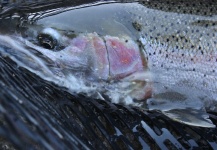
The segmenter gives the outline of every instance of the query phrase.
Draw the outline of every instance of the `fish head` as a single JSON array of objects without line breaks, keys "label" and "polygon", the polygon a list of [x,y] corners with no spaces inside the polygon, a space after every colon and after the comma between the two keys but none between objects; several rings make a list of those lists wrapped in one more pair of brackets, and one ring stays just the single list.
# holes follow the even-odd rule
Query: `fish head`
[{"label": "fish head", "polygon": [[129,37],[122,37],[104,36],[100,36],[96,33],[89,33],[79,34],[72,38],[60,34],[57,30],[50,28],[45,28],[38,36],[39,46],[31,45],[31,47],[35,49],[47,57],[66,68],[83,68],[92,72],[103,79],[111,79],[118,80],[126,77],[136,72],[141,72],[147,69],[147,61],[145,58],[143,53],[138,46],[138,44]]},{"label": "fish head", "polygon": [[[42,54],[46,58],[50,59],[59,67],[63,70],[83,77],[83,79],[89,82],[92,81],[96,82],[103,81],[107,84],[111,84],[105,88],[109,90],[116,89],[113,91],[118,91],[126,96],[129,95],[138,100],[145,99],[151,96],[151,75],[148,70],[147,59],[146,61],[143,51],[139,47],[137,43],[129,37],[116,37],[107,35],[105,36],[100,36],[96,33],[85,33],[79,34],[71,38],[62,34],[56,30],[51,28],[44,28],[38,36],[38,45],[30,43],[27,45],[29,46]],[[110,86],[114,83],[119,86]],[[58,50],[58,46],[63,48]]]}]

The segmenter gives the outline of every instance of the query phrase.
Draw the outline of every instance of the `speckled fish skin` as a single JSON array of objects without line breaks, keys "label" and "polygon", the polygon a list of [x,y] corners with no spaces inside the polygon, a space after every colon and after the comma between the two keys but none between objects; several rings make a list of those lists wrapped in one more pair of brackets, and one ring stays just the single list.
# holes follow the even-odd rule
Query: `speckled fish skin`
[{"label": "speckled fish skin", "polygon": [[186,0],[139,0],[140,3],[148,8],[160,10],[166,12],[171,12],[183,14],[187,14],[205,16],[212,16],[217,14],[217,8],[216,10],[217,2],[216,0],[190,0],[192,1]]},{"label": "speckled fish skin", "polygon": [[[150,70],[156,76],[154,80],[155,84],[155,94],[163,93],[167,91],[174,91],[191,98],[195,103],[200,100],[208,101],[208,103],[212,101],[217,101],[217,29],[217,1],[210,0],[206,1],[205,0],[193,1],[180,0],[176,1],[168,0],[164,1],[160,0],[151,0],[147,1],[140,1],[141,5],[132,6],[133,21],[141,26],[138,30],[140,35],[140,40],[141,42],[147,57]],[[208,107],[213,107],[211,103]]]}]

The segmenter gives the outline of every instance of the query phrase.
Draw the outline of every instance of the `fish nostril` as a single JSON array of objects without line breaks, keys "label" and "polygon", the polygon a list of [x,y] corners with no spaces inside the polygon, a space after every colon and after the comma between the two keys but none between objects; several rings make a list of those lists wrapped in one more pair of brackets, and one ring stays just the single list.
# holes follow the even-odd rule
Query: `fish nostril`
[{"label": "fish nostril", "polygon": [[51,36],[47,34],[39,34],[38,37],[38,41],[40,45],[47,49],[54,49],[57,45],[57,40],[55,39]]}]

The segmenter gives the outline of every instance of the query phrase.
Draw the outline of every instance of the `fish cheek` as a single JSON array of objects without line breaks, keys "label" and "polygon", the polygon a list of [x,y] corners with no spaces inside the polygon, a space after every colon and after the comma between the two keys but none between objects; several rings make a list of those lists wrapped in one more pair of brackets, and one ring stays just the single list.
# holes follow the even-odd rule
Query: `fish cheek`
[{"label": "fish cheek", "polygon": [[106,36],[105,39],[108,52],[108,56],[110,65],[110,76],[115,79],[122,78],[123,78],[135,72],[141,71],[145,69],[144,68],[141,56],[140,51],[137,44],[131,40],[127,40],[129,41],[126,44],[125,40],[114,37]]},{"label": "fish cheek", "polygon": [[106,37],[105,37],[109,60],[110,66],[110,73],[111,77],[115,80],[122,79],[123,82],[125,82],[129,83],[125,90],[130,90],[129,94],[131,97],[139,101],[142,100],[146,100],[151,97],[152,97],[152,86],[150,73],[146,71],[147,69],[147,61],[138,46],[134,41],[130,40],[127,41],[116,37],[112,37],[108,36]]}]

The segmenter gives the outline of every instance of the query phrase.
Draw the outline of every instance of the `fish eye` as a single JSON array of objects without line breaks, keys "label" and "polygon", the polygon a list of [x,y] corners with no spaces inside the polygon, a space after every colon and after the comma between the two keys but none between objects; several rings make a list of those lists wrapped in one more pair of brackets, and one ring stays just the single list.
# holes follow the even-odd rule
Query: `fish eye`
[{"label": "fish eye", "polygon": [[38,35],[37,37],[39,45],[47,49],[54,50],[61,50],[63,46],[64,45],[59,44],[62,42],[60,42],[62,37],[62,35],[56,30],[52,28],[48,27],[49,28],[44,28]]},{"label": "fish eye", "polygon": [[56,39],[50,35],[45,33],[40,33],[42,34],[39,34],[37,38],[40,46],[41,46],[47,49],[51,49],[51,50],[55,48],[57,45],[57,39]]}]

